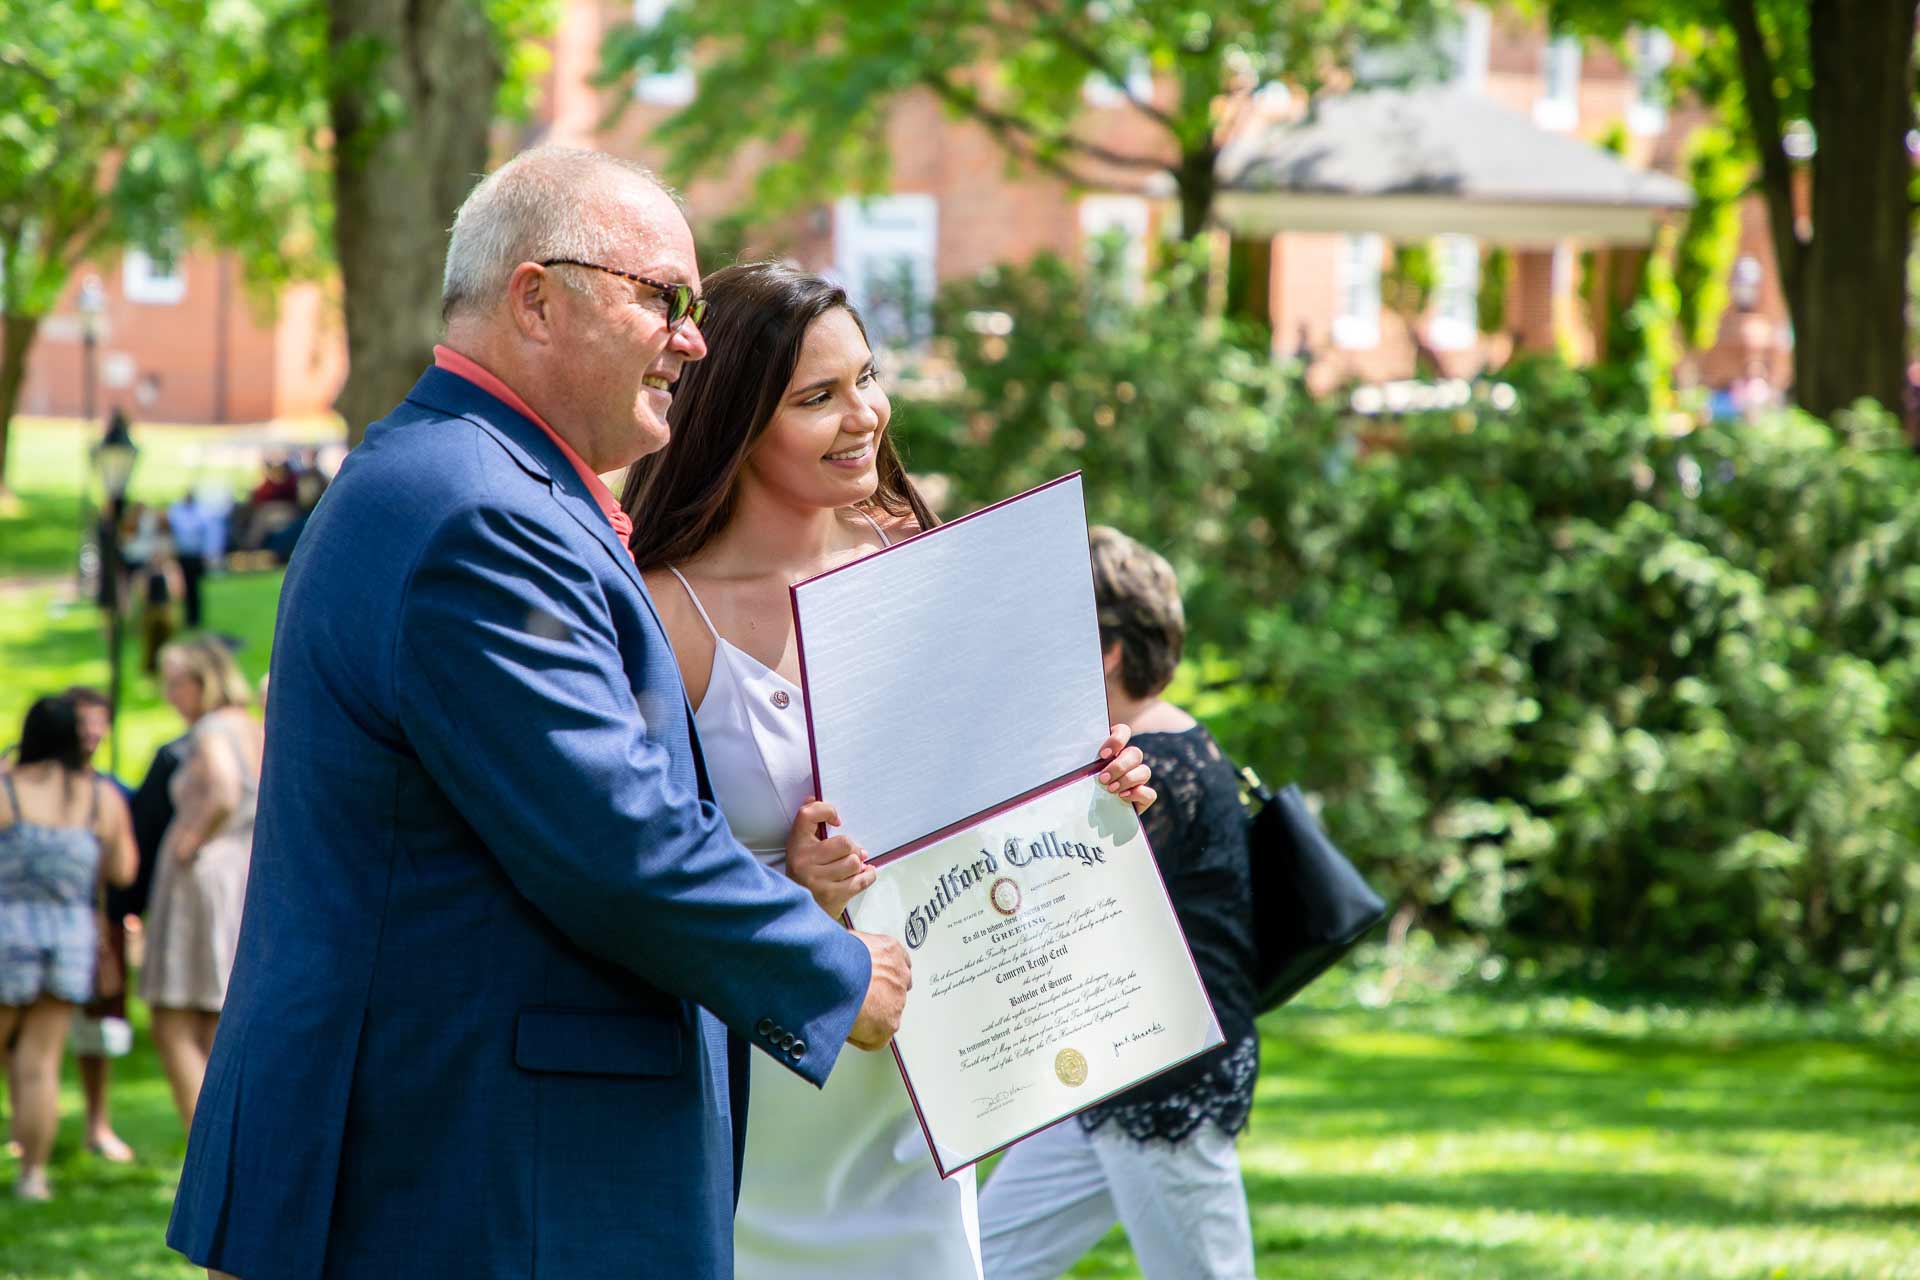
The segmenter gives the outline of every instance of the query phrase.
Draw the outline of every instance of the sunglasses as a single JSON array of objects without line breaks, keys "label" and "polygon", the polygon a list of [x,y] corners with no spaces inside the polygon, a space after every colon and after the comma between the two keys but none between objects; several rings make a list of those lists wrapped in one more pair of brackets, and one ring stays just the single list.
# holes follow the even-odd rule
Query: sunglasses
[{"label": "sunglasses", "polygon": [[598,271],[620,277],[653,290],[667,300],[667,325],[670,333],[676,332],[689,318],[698,329],[703,322],[709,310],[708,300],[695,294],[692,286],[687,284],[666,284],[626,271],[574,259],[550,259],[539,263],[543,267],[569,265]]}]

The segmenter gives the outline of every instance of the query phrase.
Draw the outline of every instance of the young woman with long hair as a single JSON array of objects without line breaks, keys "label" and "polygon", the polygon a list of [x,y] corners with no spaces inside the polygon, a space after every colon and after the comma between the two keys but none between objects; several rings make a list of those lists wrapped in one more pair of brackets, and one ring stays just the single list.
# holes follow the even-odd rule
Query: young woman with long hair
[{"label": "young woman with long hair", "polygon": [[92,771],[83,742],[78,707],[63,695],[39,698],[27,712],[13,765],[0,771],[0,1048],[11,1044],[14,1130],[22,1151],[14,1190],[24,1200],[50,1199],[47,1165],[56,1131],[60,1060],[76,1007],[93,997],[98,944],[95,904],[101,880],[122,887],[133,880],[138,861],[126,805],[117,790]]},{"label": "young woman with long hair", "polygon": [[[936,523],[908,477],[888,433],[890,407],[861,321],[838,285],[774,262],[724,268],[703,282],[712,311],[703,327],[710,355],[685,369],[674,391],[669,445],[630,468],[622,504],[635,525],[630,544],[671,640],[695,713],[712,789],[737,838],[770,868],[802,884],[831,915],[876,878],[852,832],[817,841],[811,829],[839,821],[831,804],[812,799],[810,756],[787,588],[794,582],[877,551]],[[911,1275],[920,1280],[979,1277],[977,1204],[972,1177],[939,1179],[891,1055],[847,1051],[819,1093],[760,1053],[752,1059],[750,1116],[735,1233],[736,1273],[742,1280]],[[1124,727],[1116,726],[1103,780],[1142,808],[1154,798]]]}]

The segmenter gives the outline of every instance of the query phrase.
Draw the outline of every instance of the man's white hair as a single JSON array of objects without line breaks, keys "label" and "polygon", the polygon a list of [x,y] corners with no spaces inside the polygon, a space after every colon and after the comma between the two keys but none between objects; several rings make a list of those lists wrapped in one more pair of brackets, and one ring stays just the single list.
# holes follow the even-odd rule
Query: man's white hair
[{"label": "man's white hair", "polygon": [[612,259],[625,246],[631,235],[609,222],[604,197],[636,179],[672,197],[645,166],[602,152],[547,144],[522,152],[481,181],[465,199],[453,222],[443,276],[442,317],[491,306],[503,296],[512,273],[520,263],[567,259],[618,266]]}]

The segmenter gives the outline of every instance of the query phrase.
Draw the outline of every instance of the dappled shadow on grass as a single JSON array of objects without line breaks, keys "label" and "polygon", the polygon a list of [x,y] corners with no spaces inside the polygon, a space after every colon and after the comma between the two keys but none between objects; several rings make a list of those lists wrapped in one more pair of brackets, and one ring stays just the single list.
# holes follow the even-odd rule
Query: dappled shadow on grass
[{"label": "dappled shadow on grass", "polygon": [[[50,613],[44,626],[28,634],[14,636],[5,642],[4,649],[9,667],[18,673],[35,666],[60,667],[97,658],[104,667],[107,641],[104,615],[92,605],[75,604],[55,614]],[[126,644],[137,664],[137,640]]]},{"label": "dappled shadow on grass", "polygon": [[[1451,1277],[1511,1280],[1564,1280],[1567,1270],[1551,1253],[1522,1244],[1482,1242],[1427,1233],[1374,1231],[1363,1228],[1316,1233],[1298,1230],[1288,1224],[1269,1225],[1256,1219],[1254,1234],[1257,1270],[1260,1277],[1353,1277],[1414,1276],[1435,1280]],[[1077,1280],[1141,1276],[1124,1231],[1117,1228],[1102,1239],[1070,1273]]]},{"label": "dappled shadow on grass", "polygon": [[28,493],[19,495],[20,506],[16,514],[0,513],[0,579],[31,575],[56,575],[74,572],[83,532],[79,525],[83,514],[77,495]]},{"label": "dappled shadow on grass", "polygon": [[[51,1170],[56,1198],[51,1204],[25,1204],[0,1189],[0,1277],[84,1277],[90,1280],[138,1280],[194,1274],[164,1244],[164,1234],[184,1150],[184,1136],[137,1003],[135,1052],[113,1064],[111,1093],[115,1126],[139,1156],[130,1167],[111,1164],[82,1149],[82,1111],[72,1057],[65,1062],[60,1124]],[[10,1158],[0,1158],[0,1174],[9,1188],[18,1165]]]},{"label": "dappled shadow on grass", "polygon": [[[1394,1137],[1429,1133],[1560,1127],[1654,1130],[1698,1141],[1746,1130],[1868,1135],[1892,1125],[1920,1135],[1920,1071],[1911,1058],[1867,1046],[1702,1046],[1673,1040],[1521,1036],[1393,1037],[1388,1048],[1337,1046],[1319,1037],[1283,1040],[1270,1035],[1264,1047],[1265,1076],[1284,1082],[1275,1096],[1262,1096],[1261,1109],[1283,1125],[1289,1110],[1310,1112],[1316,1130],[1327,1135]],[[1844,1071],[1833,1059],[1844,1054]]]},{"label": "dappled shadow on grass", "polygon": [[1417,1277],[1439,1280],[1444,1277],[1500,1278],[1504,1280],[1563,1280],[1568,1273],[1563,1263],[1541,1249],[1512,1243],[1490,1243],[1430,1234],[1378,1234],[1363,1230],[1321,1234],[1255,1231],[1259,1275]]},{"label": "dappled shadow on grass", "polygon": [[1568,1217],[1627,1219],[1662,1227],[1851,1227],[1869,1231],[1894,1225],[1920,1225],[1920,1204],[1812,1203],[1770,1198],[1742,1199],[1700,1178],[1665,1173],[1527,1169],[1512,1171],[1461,1171],[1427,1176],[1418,1172],[1280,1175],[1249,1173],[1245,1178],[1251,1203],[1368,1210],[1400,1205],[1473,1213],[1511,1212]]}]

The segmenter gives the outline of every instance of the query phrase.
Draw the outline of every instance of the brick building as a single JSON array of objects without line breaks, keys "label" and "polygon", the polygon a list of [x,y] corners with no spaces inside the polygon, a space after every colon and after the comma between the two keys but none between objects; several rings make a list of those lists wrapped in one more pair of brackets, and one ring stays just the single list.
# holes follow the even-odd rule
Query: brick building
[{"label": "brick building", "polygon": [[[1109,190],[1077,192],[1045,174],[1010,171],[1005,155],[981,128],[948,117],[929,93],[903,97],[890,116],[885,140],[893,157],[892,189],[878,198],[828,201],[756,233],[752,250],[783,253],[843,279],[882,332],[909,332],[917,326],[909,295],[924,299],[942,282],[1045,250],[1076,256],[1097,236],[1122,233],[1142,266],[1176,211],[1164,193],[1116,182]],[[191,251],[166,270],[136,252],[80,273],[36,345],[20,409],[29,414],[77,413],[83,380],[78,285],[92,274],[107,299],[97,330],[101,405],[122,404],[147,421],[237,422],[324,412],[345,373],[338,302],[323,288],[286,289],[269,313],[247,297],[230,257]],[[1662,107],[1652,81],[1669,48],[1658,32],[1640,36],[1630,61],[1593,42],[1548,38],[1536,24],[1475,10],[1447,51],[1451,88],[1518,114],[1530,129],[1592,140],[1624,130],[1627,165],[1673,172],[1699,114]],[[1518,346],[1596,355],[1595,325],[1581,301],[1580,264],[1608,257],[1630,264],[1631,245],[1560,233],[1554,226],[1450,225],[1444,215],[1430,224],[1439,279],[1417,335],[1450,372],[1468,372]],[[1236,303],[1269,321],[1281,350],[1307,344],[1323,379],[1403,377],[1413,370],[1416,334],[1382,305],[1382,272],[1391,255],[1390,237],[1366,226],[1261,227],[1236,231],[1236,257],[1255,268],[1254,283]],[[617,123],[603,128],[615,92],[591,84],[605,32],[626,21],[649,21],[665,0],[565,0],[543,104],[525,137],[594,146],[649,161],[648,129],[692,96],[697,67],[646,79]],[[1743,208],[1741,258],[1719,342],[1682,375],[1720,386],[1761,362],[1779,386],[1790,371],[1788,326],[1759,201]],[[686,192],[695,228],[735,208],[757,162],[744,153],[730,169]],[[1137,117],[1110,88],[1088,83],[1086,129],[1138,151]],[[1476,322],[1481,265],[1497,243],[1513,263],[1503,326],[1484,335]],[[1299,116],[1301,104],[1277,93],[1262,104],[1262,128]]]}]

